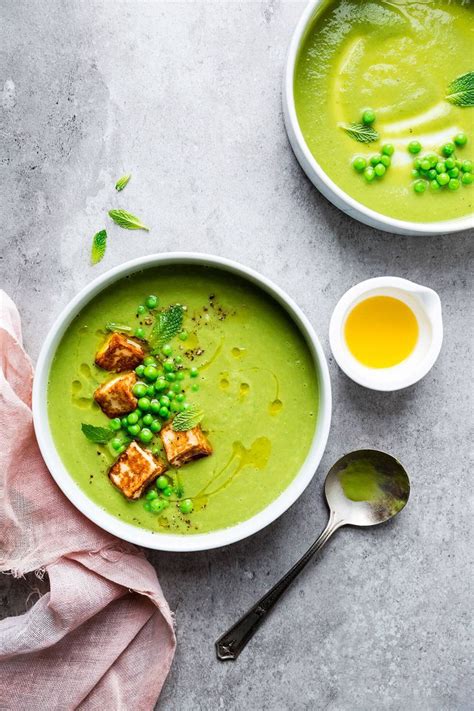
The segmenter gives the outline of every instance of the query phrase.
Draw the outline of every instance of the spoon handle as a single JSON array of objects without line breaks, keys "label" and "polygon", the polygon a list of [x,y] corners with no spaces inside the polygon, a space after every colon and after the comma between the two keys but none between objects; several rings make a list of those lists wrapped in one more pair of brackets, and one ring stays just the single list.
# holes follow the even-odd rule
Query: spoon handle
[{"label": "spoon handle", "polygon": [[340,520],[336,521],[332,511],[327,526],[312,545],[301,558],[270,590],[231,627],[215,642],[217,658],[221,660],[235,660],[260,626],[272,608],[313,556],[317,552],[322,548],[332,535],[344,522]]}]

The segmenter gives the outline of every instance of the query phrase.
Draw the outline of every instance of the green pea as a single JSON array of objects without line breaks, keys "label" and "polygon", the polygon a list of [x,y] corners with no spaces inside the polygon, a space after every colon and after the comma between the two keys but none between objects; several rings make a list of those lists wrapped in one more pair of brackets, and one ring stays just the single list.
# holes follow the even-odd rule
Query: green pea
[{"label": "green pea", "polygon": [[445,162],[445,165],[448,170],[449,170],[455,167],[456,163],[456,160],[452,157],[448,157]]},{"label": "green pea", "polygon": [[172,390],[168,390],[170,391],[167,391],[166,395],[170,400],[170,401],[174,399],[175,398],[175,394]]},{"label": "green pea", "polygon": [[150,430],[155,434],[158,433],[161,429],[161,423],[156,419],[155,419],[151,422],[150,426]]},{"label": "green pea", "polygon": [[155,365],[150,365],[145,367],[144,375],[146,379],[152,382],[156,381],[158,377],[158,370]]},{"label": "green pea", "polygon": [[[374,170],[377,177],[381,177],[385,174],[386,170],[385,166],[381,163],[380,163],[375,166]],[[195,377],[197,376],[193,376],[191,373],[191,377]]]},{"label": "green pea", "polygon": [[150,407],[151,403],[149,398],[147,397],[141,397],[138,401],[138,407],[142,412],[146,412],[150,410]]},{"label": "green pea", "polygon": [[136,367],[135,372],[139,377],[142,377],[145,369],[145,365],[141,364],[140,365]]},{"label": "green pea", "polygon": [[176,374],[173,372],[168,372],[165,376],[166,380],[169,382],[174,382],[176,379]]},{"label": "green pea", "polygon": [[150,501],[154,499],[158,498],[158,494],[156,490],[155,489],[151,489],[146,493],[145,498],[146,500]]},{"label": "green pea", "polygon": [[139,339],[144,339],[145,337],[145,332],[143,328],[141,327],[137,327],[134,332],[134,336]]},{"label": "green pea", "polygon": [[174,358],[176,364],[180,364],[184,361],[183,360],[182,356],[178,355]]},{"label": "green pea", "polygon": [[435,168],[438,175],[439,174],[445,172],[446,172],[446,165],[444,161],[441,161],[437,163]]},{"label": "green pea", "polygon": [[160,409],[159,414],[161,418],[166,419],[169,417],[170,412],[168,407],[164,406],[163,405]]},{"label": "green pea", "polygon": [[127,430],[130,435],[134,437],[138,435],[140,431],[140,425],[138,424],[133,424],[128,426]]},{"label": "green pea", "polygon": [[427,176],[430,180],[436,180],[437,174],[436,170],[433,168],[432,168],[428,171]]},{"label": "green pea", "polygon": [[382,157],[381,154],[376,154],[370,158],[370,164],[374,167],[378,164],[380,163]]},{"label": "green pea", "polygon": [[121,428],[122,424],[120,418],[113,418],[109,423],[110,430],[117,431]]},{"label": "green pea", "polygon": [[460,186],[460,182],[458,179],[454,178],[453,178],[449,180],[448,187],[451,190],[457,190]]},{"label": "green pea", "polygon": [[153,385],[149,385],[147,388],[147,393],[146,393],[149,398],[151,398],[153,397],[155,393],[155,389]]},{"label": "green pea", "polygon": [[127,415],[121,419],[121,424],[122,428],[127,428],[128,424],[129,424]]},{"label": "green pea", "polygon": [[150,502],[150,507],[152,512],[157,513],[161,512],[165,507],[164,503],[162,500],[158,499],[154,499],[154,500]]},{"label": "green pea", "polygon": [[156,487],[161,490],[162,490],[169,486],[169,482],[168,478],[164,475],[161,475],[157,478],[156,483]]},{"label": "green pea", "polygon": [[179,503],[179,510],[184,514],[188,514],[192,512],[193,510],[193,504],[191,499],[185,499]]},{"label": "green pea", "polygon": [[366,159],[360,156],[356,156],[352,162],[353,169],[354,168],[357,172],[361,172],[366,168],[367,164],[367,163]]},{"label": "green pea", "polygon": [[111,441],[111,445],[113,449],[117,451],[118,450],[121,448],[122,444],[122,440],[121,440],[118,438],[113,438]]},{"label": "green pea", "polygon": [[435,179],[430,182],[430,187],[432,191],[437,191],[441,189],[441,187],[437,180]]},{"label": "green pea", "polygon": [[146,311],[146,307],[143,305],[139,305],[137,308],[137,313],[140,314],[140,315],[145,313]]},{"label": "green pea", "polygon": [[[197,368],[196,367],[192,367],[189,372],[189,374],[191,378],[195,378],[199,376],[199,372]],[[384,168],[383,172],[385,172],[385,168],[382,166],[380,166]]]},{"label": "green pea", "polygon": [[196,392],[198,391],[200,387],[198,383],[194,383],[191,388],[192,390],[192,391]]},{"label": "green pea", "polygon": [[174,371],[174,362],[171,358],[167,358],[163,363],[163,368],[165,372],[170,372]]},{"label": "green pea", "polygon": [[437,176],[437,180],[440,185],[443,186],[448,184],[450,179],[448,174],[446,172],[442,173],[441,173]]},{"label": "green pea", "polygon": [[149,501],[145,501],[143,507],[146,511],[151,512],[151,502]]},{"label": "green pea", "polygon": [[149,295],[146,299],[145,303],[148,309],[155,309],[158,303],[158,298],[154,295]]},{"label": "green pea", "polygon": [[393,155],[394,151],[394,146],[391,144],[384,144],[382,147],[382,154],[383,154],[390,157]]},{"label": "green pea", "polygon": [[133,386],[132,391],[135,396],[139,398],[143,397],[146,395],[147,391],[147,385],[141,382],[138,382]]},{"label": "green pea", "polygon": [[161,405],[160,404],[159,400],[158,400],[155,398],[151,400],[150,404],[150,408],[151,412],[157,414],[159,411]]},{"label": "green pea", "polygon": [[430,153],[425,156],[425,157],[430,163],[430,167],[435,167],[439,159],[437,155],[433,153]]},{"label": "green pea", "polygon": [[180,393],[176,395],[176,398],[177,402],[183,402],[185,400],[185,396],[184,393]]},{"label": "green pea", "polygon": [[166,395],[162,395],[164,396],[161,396],[159,401],[161,406],[168,406],[170,403],[170,398]]},{"label": "green pea", "polygon": [[167,388],[169,386],[168,385],[167,381],[163,378],[159,378],[155,383],[155,387],[154,385],[156,391],[161,391]]},{"label": "green pea", "polygon": [[168,485],[163,489],[162,490],[162,494],[163,496],[170,497],[173,493],[173,487]]},{"label": "green pea", "polygon": [[413,188],[415,192],[421,194],[425,192],[426,188],[426,182],[423,180],[418,180],[413,184]]},{"label": "green pea", "polygon": [[421,161],[421,169],[426,172],[431,168],[431,164],[429,159],[425,158]]},{"label": "green pea", "polygon": [[172,392],[175,394],[180,392],[181,390],[181,385],[177,382],[175,382],[171,387]]},{"label": "green pea", "polygon": [[442,154],[447,157],[451,156],[454,152],[455,150],[455,146],[452,142],[448,142],[442,146],[441,151]]},{"label": "green pea", "polygon": [[456,146],[461,147],[465,146],[468,140],[466,134],[463,132],[459,132],[453,139],[454,142]]},{"label": "green pea", "polygon": [[362,115],[362,123],[366,125],[370,125],[374,123],[376,119],[376,116],[374,110],[370,108],[369,108],[365,110],[364,111]]},{"label": "green pea", "polygon": [[462,171],[465,172],[472,172],[473,165],[471,161],[469,160],[464,160],[462,164]]},{"label": "green pea", "polygon": [[148,356],[144,358],[143,363],[145,366],[154,365],[156,366],[157,364],[156,360],[154,356]]},{"label": "green pea", "polygon": [[421,160],[418,158],[414,160],[413,164],[415,169],[416,169],[420,170],[421,166]]},{"label": "green pea", "polygon": [[455,163],[456,167],[458,167],[461,171],[462,167],[463,162],[461,160],[457,159],[456,159]]},{"label": "green pea", "polygon": [[179,371],[176,376],[178,381],[182,381],[185,377],[185,374],[181,371]]},{"label": "green pea", "polygon": [[474,180],[474,177],[472,173],[464,173],[462,176],[462,184],[467,186],[472,184]]},{"label": "green pea", "polygon": [[421,143],[415,140],[416,141],[411,141],[408,145],[408,151],[412,154],[418,154],[422,149]]},{"label": "green pea", "polygon": [[152,431],[151,430],[147,428],[143,428],[140,432],[138,436],[140,440],[144,443],[148,443],[152,441],[153,437],[154,436]]},{"label": "green pea", "polygon": [[162,353],[166,356],[170,356],[172,353],[172,346],[169,344],[165,344],[162,348]]},{"label": "green pea", "polygon": [[176,413],[180,412],[181,406],[177,401],[172,401],[170,406],[170,410],[171,412],[176,414]]},{"label": "green pea", "polygon": [[139,419],[139,413],[135,411],[134,411],[127,416],[127,424],[129,425],[133,425],[137,423]]},{"label": "green pea", "polygon": [[452,178],[457,178],[459,175],[460,170],[456,167],[455,167],[448,171],[448,175]]},{"label": "green pea", "polygon": [[411,172],[411,177],[415,179],[420,177],[420,173],[417,169],[413,169]]},{"label": "green pea", "polygon": [[391,165],[391,158],[387,155],[382,155],[381,158],[380,163],[387,168]]},{"label": "green pea", "polygon": [[180,332],[179,337],[181,341],[186,341],[189,335],[187,331],[185,330],[184,330]]},{"label": "green pea", "polygon": [[140,417],[137,423],[135,423],[139,426],[140,430],[143,426],[143,418]]},{"label": "green pea", "polygon": [[373,167],[372,166],[368,166],[364,171],[363,175],[364,175],[365,180],[370,183],[371,182],[375,179],[375,172]]},{"label": "green pea", "polygon": [[153,423],[153,418],[152,414],[148,413],[149,414],[144,415],[143,420],[143,424],[147,426],[151,425],[152,421]]}]

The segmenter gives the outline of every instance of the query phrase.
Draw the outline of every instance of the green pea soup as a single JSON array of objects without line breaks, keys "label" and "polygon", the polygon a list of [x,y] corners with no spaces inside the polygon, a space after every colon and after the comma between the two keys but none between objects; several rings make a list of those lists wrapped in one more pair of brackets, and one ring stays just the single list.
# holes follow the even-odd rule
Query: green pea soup
[{"label": "green pea soup", "polygon": [[[95,503],[124,522],[153,531],[182,534],[204,533],[228,527],[250,518],[266,507],[290,485],[306,458],[314,436],[318,409],[318,382],[312,357],[303,336],[287,313],[267,294],[239,277],[208,267],[174,266],[149,269],[118,281],[90,301],[69,326],[58,347],[50,370],[48,390],[49,421],[56,448],[69,474]],[[204,412],[202,426],[213,447],[213,455],[167,471],[175,487],[182,488],[182,498],[192,499],[193,513],[182,514],[175,496],[171,497],[169,507],[157,514],[144,509],[145,498],[129,502],[110,482],[107,472],[117,456],[110,444],[96,444],[86,439],[81,430],[83,422],[107,428],[109,420],[93,400],[94,389],[110,375],[94,365],[94,356],[106,336],[105,323],[112,322],[150,330],[150,313],[137,315],[137,305],[143,302],[148,294],[157,294],[162,306],[178,303],[187,306],[183,326],[189,335],[185,342],[176,337],[172,343],[174,355],[181,355],[187,374],[183,383],[192,402],[197,402]],[[141,446],[150,448],[161,443],[157,434],[153,442]],[[198,368],[199,377],[190,378],[190,367]]]},{"label": "green pea soup", "polygon": [[[454,79],[474,69],[474,3],[464,0],[422,0],[333,0],[322,4],[304,36],[296,63],[294,79],[294,98],[299,125],[311,153],[329,177],[350,196],[364,205],[387,216],[407,221],[428,222],[452,219],[472,214],[474,186],[462,183],[462,169],[451,186],[432,185],[428,177],[412,175],[414,159],[429,152],[439,154],[442,146],[462,131],[469,137],[465,146],[456,147],[455,158],[461,161],[472,161],[474,157],[474,108],[454,105],[446,100],[448,87]],[[388,142],[395,149],[385,173],[369,182],[351,166],[357,156],[368,161]],[[361,121],[362,113],[370,107],[377,117],[373,125],[380,138],[369,145],[355,141],[340,126]],[[408,144],[415,139],[421,143],[422,150],[416,158],[408,152]],[[414,191],[416,178],[424,180],[419,192]]]}]

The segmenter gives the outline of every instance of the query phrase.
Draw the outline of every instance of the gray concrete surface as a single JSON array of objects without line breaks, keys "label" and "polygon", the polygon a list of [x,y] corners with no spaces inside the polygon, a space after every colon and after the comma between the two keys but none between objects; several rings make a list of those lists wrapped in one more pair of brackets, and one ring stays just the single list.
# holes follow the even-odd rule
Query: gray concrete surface
[{"label": "gray concrete surface", "polygon": [[[76,291],[98,274],[134,256],[175,249],[206,251],[242,261],[275,280],[299,302],[318,331],[329,357],[327,334],[330,313],[342,292],[361,279],[389,273],[431,285],[442,297],[446,338],[438,364],[422,382],[402,393],[382,394],[366,391],[349,381],[329,358],[334,392],[334,418],[326,455],[310,487],[288,514],[252,539],[219,551],[191,555],[151,554],[176,618],[179,644],[175,663],[157,708],[163,711],[269,709],[350,711],[472,709],[469,566],[472,546],[472,462],[469,458],[471,409],[472,273],[472,234],[431,238],[403,238],[376,232],[350,220],[322,198],[303,175],[287,143],[280,107],[280,85],[287,43],[303,6],[303,2],[162,2],[2,0],[0,25],[1,283],[21,308],[26,346],[34,358],[52,321]],[[396,521],[378,530],[341,530],[316,563],[305,572],[236,664],[215,661],[213,640],[301,555],[326,521],[320,486],[330,464],[344,451],[368,445],[397,454],[411,473],[413,489],[410,505]],[[21,613],[34,582],[1,579],[1,615]],[[106,221],[106,210],[115,205],[129,208],[153,228],[149,234],[124,231]],[[105,225],[110,233],[108,253],[100,266],[89,267],[90,236]],[[112,189],[116,179],[127,170],[134,179],[119,197]]]}]

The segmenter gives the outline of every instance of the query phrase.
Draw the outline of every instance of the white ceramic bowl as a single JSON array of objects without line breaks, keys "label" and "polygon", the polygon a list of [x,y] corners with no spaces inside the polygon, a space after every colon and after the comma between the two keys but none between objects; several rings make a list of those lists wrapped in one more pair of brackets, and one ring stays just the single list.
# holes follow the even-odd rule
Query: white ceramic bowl
[{"label": "white ceramic bowl", "polygon": [[283,84],[283,109],[286,129],[293,150],[301,166],[310,180],[327,199],[350,216],[372,227],[394,233],[408,235],[435,235],[462,231],[472,228],[474,224],[472,215],[445,221],[422,223],[398,220],[384,215],[369,208],[354,199],[335,184],[323,170],[309,150],[300,128],[296,113],[293,90],[295,67],[301,43],[315,16],[328,4],[328,0],[310,0],[299,21],[292,37],[288,53]]},{"label": "white ceramic bowl", "polygon": [[[123,539],[148,548],[171,551],[193,551],[210,549],[222,546],[241,540],[265,527],[287,510],[303,492],[316,472],[327,442],[331,417],[331,387],[326,359],[317,336],[308,320],[293,300],[269,280],[251,269],[221,257],[189,253],[168,253],[139,258],[110,270],[86,286],[70,303],[57,318],[45,340],[38,360],[33,388],[33,413],[36,435],[44,459],[54,479],[68,499],[86,516],[103,529]],[[250,519],[231,527],[214,532],[192,535],[156,533],[127,524],[108,513],[89,499],[71,477],[58,455],[49,426],[47,408],[47,391],[49,371],[57,346],[72,320],[93,297],[114,282],[138,271],[170,264],[190,264],[214,267],[237,275],[260,288],[274,298],[289,314],[304,336],[310,350],[318,376],[320,394],[319,409],[314,437],[305,462],[287,489],[266,508]]]},{"label": "white ceramic bowl", "polygon": [[[441,303],[438,294],[433,290],[405,279],[390,276],[373,278],[359,283],[347,291],[340,299],[333,312],[330,323],[329,334],[331,348],[336,361],[341,369],[354,381],[367,388],[383,391],[395,391],[412,385],[425,376],[433,366],[439,355],[443,338],[443,329]],[[386,368],[371,368],[363,365],[353,356],[348,347],[344,335],[345,324],[349,314],[356,305],[367,298],[376,296],[389,296],[403,301],[413,312],[418,324],[419,334],[417,343],[412,353],[399,364]]]}]

